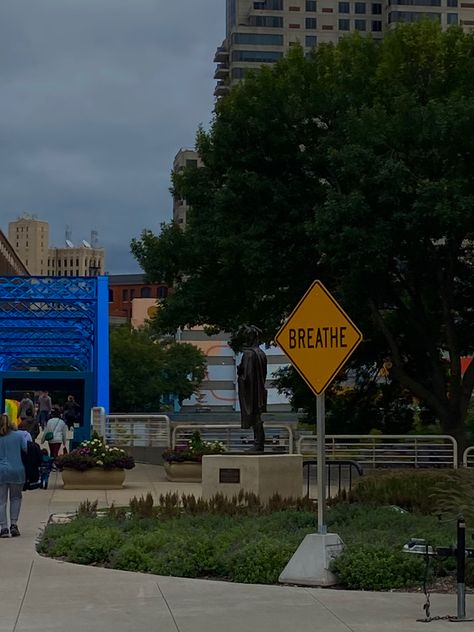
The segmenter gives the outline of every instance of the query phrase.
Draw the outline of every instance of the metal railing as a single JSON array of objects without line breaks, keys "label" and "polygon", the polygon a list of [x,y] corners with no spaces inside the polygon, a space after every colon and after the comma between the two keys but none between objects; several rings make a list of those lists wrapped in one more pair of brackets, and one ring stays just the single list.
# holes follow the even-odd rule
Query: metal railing
[{"label": "metal railing", "polygon": [[471,447],[466,448],[463,454],[463,465],[466,467],[474,467],[474,446],[469,446]]},{"label": "metal railing", "polygon": [[[358,478],[363,475],[363,471],[361,467],[357,462],[349,460],[326,460],[326,498],[331,498],[333,494],[340,495],[343,489],[347,491],[351,491],[354,478]],[[311,492],[316,489],[317,481],[317,460],[305,460],[303,464],[304,479],[306,483],[306,496],[309,498],[318,498]],[[336,469],[336,475],[332,474]]]},{"label": "metal railing", "polygon": [[[195,431],[199,431],[203,439],[209,441],[217,440],[223,442],[227,450],[235,452],[245,451],[253,446],[253,430],[243,430],[239,424],[176,424],[172,430],[171,445],[172,449],[178,445],[184,445],[188,442]],[[274,453],[287,453],[292,454],[294,449],[294,436],[292,426],[285,424],[269,423],[265,423],[265,452]]]},{"label": "metal railing", "polygon": [[[338,460],[353,460],[365,467],[458,467],[458,448],[456,440],[448,435],[326,435],[326,458]],[[297,443],[297,452],[309,456],[315,455],[317,450],[317,437],[313,434],[300,437]]]},{"label": "metal railing", "polygon": [[128,414],[113,414],[98,419],[100,425],[98,431],[100,435],[104,437],[107,443],[120,447],[169,447],[171,439],[170,426],[170,418],[166,415]]}]

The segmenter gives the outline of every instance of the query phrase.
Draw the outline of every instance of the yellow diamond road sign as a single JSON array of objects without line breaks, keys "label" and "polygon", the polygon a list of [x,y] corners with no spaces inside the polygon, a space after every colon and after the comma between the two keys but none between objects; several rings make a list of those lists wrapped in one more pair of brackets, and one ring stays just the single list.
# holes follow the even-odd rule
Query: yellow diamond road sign
[{"label": "yellow diamond road sign", "polygon": [[302,298],[276,336],[275,340],[289,358],[291,362],[315,394],[319,395],[324,392],[358,345],[362,340],[362,334],[337,302],[319,280],[315,281]]}]

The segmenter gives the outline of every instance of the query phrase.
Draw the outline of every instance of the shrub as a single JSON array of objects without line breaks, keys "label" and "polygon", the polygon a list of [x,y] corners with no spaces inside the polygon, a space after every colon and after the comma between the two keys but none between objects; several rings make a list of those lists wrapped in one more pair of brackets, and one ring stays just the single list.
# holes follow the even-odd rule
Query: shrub
[{"label": "shrub", "polygon": [[465,475],[463,470],[450,470],[446,469],[428,470],[393,470],[378,472],[361,477],[348,495],[349,502],[361,503],[375,505],[395,505],[410,511],[419,511],[426,514],[435,513],[438,509],[438,499],[440,495],[440,490],[458,483]]},{"label": "shrub", "polygon": [[423,578],[425,563],[422,557],[404,554],[400,551],[394,551],[392,547],[384,546],[359,545],[359,546],[346,548],[339,557],[334,560],[332,567],[343,585],[351,589],[360,590],[385,590],[408,587],[421,582]]}]

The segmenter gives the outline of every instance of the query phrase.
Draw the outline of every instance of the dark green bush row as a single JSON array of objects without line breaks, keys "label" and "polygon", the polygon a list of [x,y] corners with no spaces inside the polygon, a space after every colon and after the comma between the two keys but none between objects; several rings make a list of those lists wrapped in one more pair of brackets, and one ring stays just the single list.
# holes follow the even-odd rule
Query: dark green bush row
[{"label": "dark green bush row", "polygon": [[[39,547],[41,553],[76,563],[95,564],[126,570],[189,577],[212,577],[252,583],[276,583],[280,573],[306,534],[316,531],[315,512],[292,508],[272,512],[257,504],[251,509],[244,501],[241,509],[235,510],[238,503],[222,504],[222,514],[217,511],[214,501],[206,505],[169,495],[162,498],[157,508],[150,497],[133,500],[130,510],[113,508],[106,516],[95,517],[96,505],[89,503],[83,505],[77,518],[68,525],[48,525]],[[372,507],[343,503],[328,511],[328,525],[331,530],[340,534],[346,545],[345,550],[333,565],[342,585],[351,588],[376,590],[414,586],[421,583],[424,570],[422,558],[402,553],[403,544],[413,537],[422,537],[434,544],[451,545],[455,537],[455,522],[441,522],[435,517],[404,512],[395,507]],[[433,569],[438,574],[445,574],[454,568],[452,559]]]},{"label": "dark green bush row", "polygon": [[470,505],[474,507],[474,498],[473,494],[474,484],[473,474],[470,470],[464,469],[455,470],[445,469],[391,470],[373,473],[367,475],[360,478],[356,485],[348,495],[349,502],[378,505],[395,505],[410,511],[418,511],[424,514],[431,514],[439,512],[457,514],[459,510],[467,511]]},{"label": "dark green bush row", "polygon": [[97,564],[120,569],[186,577],[219,577],[238,582],[257,583],[276,583],[280,573],[305,535],[316,530],[316,522],[314,513],[290,510],[270,514],[233,516],[205,514],[193,515],[182,515],[177,518],[142,518],[133,516],[121,521],[111,517],[80,516],[69,524],[48,526],[39,545],[39,551],[43,554],[82,564]]}]

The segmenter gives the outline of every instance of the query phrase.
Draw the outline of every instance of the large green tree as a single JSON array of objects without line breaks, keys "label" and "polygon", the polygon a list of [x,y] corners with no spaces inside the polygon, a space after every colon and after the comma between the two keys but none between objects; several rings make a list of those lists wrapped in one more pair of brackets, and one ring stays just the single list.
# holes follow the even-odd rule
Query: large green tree
[{"label": "large green tree", "polygon": [[323,280],[363,331],[366,339],[354,359],[362,366],[391,361],[391,377],[431,409],[445,430],[464,442],[466,414],[474,383],[474,362],[462,376],[460,357],[474,352],[473,296],[474,182],[474,36],[452,27],[443,33],[437,24],[425,23],[402,26],[388,33],[380,44],[358,36],[344,38],[337,46],[321,45],[308,60],[298,49],[274,66],[252,75],[218,102],[210,132],[198,131],[197,146],[205,167],[187,170],[175,178],[174,189],[192,205],[185,232],[167,224],[158,237],[147,231],[132,244],[134,254],[152,279],[177,279],[176,289],[154,324],[161,330],[203,323],[234,331],[243,321],[259,324],[269,339],[315,277]]},{"label": "large green tree", "polygon": [[206,361],[204,354],[197,348],[187,343],[159,342],[148,328],[132,329],[126,326],[112,328],[110,336],[110,372],[111,408],[113,412],[156,412],[160,410],[162,395],[176,395],[181,402],[197,391],[205,375]]}]

